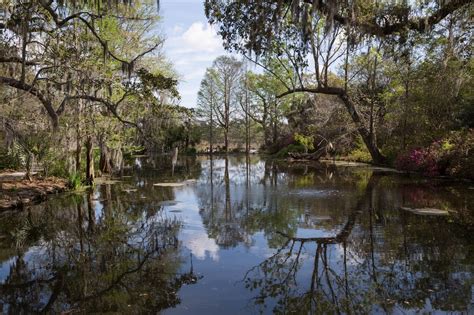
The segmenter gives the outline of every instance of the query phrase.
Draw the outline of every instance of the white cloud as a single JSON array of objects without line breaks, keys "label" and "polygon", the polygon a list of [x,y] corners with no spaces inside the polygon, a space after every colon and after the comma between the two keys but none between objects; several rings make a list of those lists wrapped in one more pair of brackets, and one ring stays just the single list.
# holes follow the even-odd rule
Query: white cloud
[{"label": "white cloud", "polygon": [[184,80],[189,82],[189,81],[197,79],[201,79],[203,77],[205,70],[204,68],[199,68],[192,71],[188,72],[184,74]]},{"label": "white cloud", "polygon": [[195,52],[200,51],[210,52],[214,52],[222,49],[222,45],[220,39],[213,28],[209,24],[205,24],[201,22],[195,22],[183,33],[181,37],[186,50],[190,50]]},{"label": "white cloud", "polygon": [[182,97],[181,105],[188,107],[194,107],[196,103],[196,98],[201,79],[204,75],[206,68],[212,65],[213,60],[219,56],[225,54],[222,44],[222,40],[217,34],[214,28],[206,22],[201,20],[195,20],[184,25],[181,22],[167,26],[169,37],[165,44],[165,49],[166,53],[172,61],[181,78],[179,86],[180,93]]},{"label": "white cloud", "polygon": [[167,40],[166,45],[169,49],[168,52],[175,56],[178,55],[190,54],[199,56],[201,59],[206,57],[209,54],[221,53],[224,51],[221,40],[211,25],[198,21],[193,23],[186,29],[185,29],[180,26],[174,26],[169,32],[172,36]]},{"label": "white cloud", "polygon": [[214,261],[219,261],[219,247],[216,243],[214,239],[209,238],[205,232],[201,233],[199,232],[193,231],[193,234],[186,238],[183,242],[185,246],[189,249],[196,258],[203,260],[207,257],[209,257]]}]

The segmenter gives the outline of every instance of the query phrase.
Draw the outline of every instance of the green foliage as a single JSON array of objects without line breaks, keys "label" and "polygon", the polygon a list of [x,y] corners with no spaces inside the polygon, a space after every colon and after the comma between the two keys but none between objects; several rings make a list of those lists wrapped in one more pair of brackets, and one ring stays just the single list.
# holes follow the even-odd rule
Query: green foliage
[{"label": "green foliage", "polygon": [[178,82],[176,79],[162,75],[161,73],[154,74],[143,68],[136,71],[139,78],[144,91],[145,91],[151,95],[151,93],[165,90],[170,91],[172,96],[178,98],[180,94],[176,88]]},{"label": "green foliage", "polygon": [[403,170],[419,172],[429,176],[442,175],[446,175],[474,179],[474,129],[452,132],[444,139],[436,141],[427,147],[415,148],[403,152],[398,155],[396,163],[397,168]]},{"label": "green foliage", "polygon": [[296,133],[295,132],[294,139],[297,144],[298,144],[303,146],[306,153],[309,151],[307,150],[313,150],[314,148],[314,137],[312,136],[306,136],[302,134]]},{"label": "green foliage", "polygon": [[142,154],[144,152],[145,148],[145,147],[138,145],[129,145],[131,146],[127,146],[127,147],[123,154],[124,154],[124,158],[130,159],[128,158],[130,158],[134,155]]},{"label": "green foliage", "polygon": [[45,175],[46,176],[53,176],[63,178],[68,178],[69,174],[68,170],[67,159],[64,157],[62,152],[58,150],[52,148],[45,154],[41,161]]},{"label": "green foliage", "polygon": [[368,163],[372,162],[372,158],[369,152],[366,147],[363,143],[361,138],[360,136],[356,138],[355,145],[355,149],[352,150],[348,155],[349,159],[354,161]]},{"label": "green foliage", "polygon": [[21,166],[22,162],[21,157],[13,152],[9,152],[6,148],[0,147],[0,169],[17,169]]},{"label": "green foliage", "polygon": [[349,153],[348,157],[349,159],[354,161],[368,163],[372,162],[372,158],[368,150],[364,147],[360,148],[355,149]]},{"label": "green foliage", "polygon": [[68,178],[68,185],[71,189],[75,190],[79,189],[82,185],[82,180],[80,174],[74,173],[72,174],[70,174]]},{"label": "green foliage", "polygon": [[[474,179],[474,129],[470,129],[466,130],[451,133],[448,139],[443,142],[443,160],[447,164],[446,171],[447,175],[453,176]],[[448,148],[444,143],[449,143]]]},{"label": "green foliage", "polygon": [[66,162],[64,159],[51,159],[48,157],[43,163],[44,169],[47,176],[53,176],[63,178],[68,178],[68,172]]}]

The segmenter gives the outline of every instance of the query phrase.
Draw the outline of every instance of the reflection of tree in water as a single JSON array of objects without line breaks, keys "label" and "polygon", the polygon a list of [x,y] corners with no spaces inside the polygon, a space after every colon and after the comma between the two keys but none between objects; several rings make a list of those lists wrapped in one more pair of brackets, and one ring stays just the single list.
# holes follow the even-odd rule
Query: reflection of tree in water
[{"label": "reflection of tree in water", "polygon": [[[391,230],[390,217],[382,218],[374,212],[374,208],[380,206],[374,192],[379,178],[373,175],[369,180],[364,193],[340,230],[332,237],[319,237],[301,238],[282,233],[286,240],[276,253],[248,271],[244,278],[244,282],[247,288],[258,293],[252,301],[263,309],[271,306],[274,313],[321,314],[345,313],[364,314],[373,312],[388,313],[396,309],[400,311],[415,310],[431,311],[435,309],[448,310],[467,310],[469,306],[471,287],[474,283],[472,264],[468,264],[468,253],[473,245],[467,240],[462,238],[453,242],[452,231],[446,231],[446,223],[443,218],[421,219],[415,216],[403,218],[405,222],[392,225],[403,229],[398,231]],[[383,229],[378,229],[378,224],[386,224]],[[440,229],[438,233],[433,233],[433,229]]]},{"label": "reflection of tree in water", "polygon": [[[203,189],[198,189],[197,193],[200,198],[201,215],[204,223],[208,229],[209,237],[214,238],[217,244],[226,247],[232,247],[236,246],[240,243],[250,244],[250,237],[243,228],[239,221],[242,214],[242,208],[239,204],[239,200],[234,198],[231,194],[231,185],[236,185],[229,171],[229,159],[225,158],[222,160],[215,160],[211,156],[207,169],[209,173],[203,172],[202,177],[205,183]],[[233,192],[235,187],[232,187]]]},{"label": "reflection of tree in water", "polygon": [[[337,225],[341,225],[347,213],[345,208],[354,202],[340,198],[336,199],[330,195],[318,195],[319,192],[323,194],[341,189],[353,190],[355,184],[353,172],[337,172],[336,168],[324,165],[290,165],[278,161],[253,159],[244,157],[234,157],[226,159],[221,158],[205,161],[197,191],[203,222],[208,230],[209,236],[215,239],[218,244],[225,246],[235,246],[242,242],[248,244],[252,243],[250,236],[256,233],[262,231],[271,248],[276,248],[282,245],[286,239],[275,232],[278,231],[293,235],[299,227],[311,227],[325,225],[330,229]],[[323,209],[332,215],[329,221],[321,222],[311,213],[319,213]],[[311,187],[307,194],[299,195],[298,192],[303,191],[305,187]],[[333,208],[335,202],[339,213],[334,213]]]},{"label": "reflection of tree in water", "polygon": [[179,303],[178,290],[184,284],[193,283],[197,280],[192,271],[188,273],[181,273],[178,268],[182,260],[178,253],[179,242],[176,237],[181,223],[165,218],[160,211],[149,215],[135,211],[127,206],[114,207],[121,203],[116,194],[108,194],[105,187],[102,203],[104,207],[98,213],[91,195],[75,197],[75,202],[47,203],[25,213],[21,219],[15,219],[14,234],[9,240],[9,248],[18,245],[16,256],[11,261],[9,272],[0,285],[0,301],[5,312],[13,314],[20,313],[52,312],[56,313],[65,311],[87,313],[95,312],[148,313],[171,307]]},{"label": "reflection of tree in water", "polygon": [[158,177],[162,180],[167,181],[196,178],[201,174],[201,163],[198,161],[196,156],[187,156],[178,154],[178,156],[165,154],[150,154],[149,156],[141,158],[134,158],[127,161],[128,165],[127,165],[125,174],[144,180],[150,179],[154,180]]},{"label": "reflection of tree in water", "polygon": [[[269,226],[278,225],[290,225],[292,230],[297,227],[293,224],[298,216],[296,211],[289,211],[288,201],[282,199],[277,190],[279,182],[285,182],[285,174],[279,172],[275,163],[261,160],[257,157],[242,156],[229,158],[218,158],[204,162],[200,182],[197,188],[198,199],[200,203],[201,215],[204,224],[208,230],[209,236],[215,239],[217,244],[226,247],[236,246],[240,243],[251,244],[251,235],[258,231],[263,229],[269,238],[276,237]],[[282,237],[277,237],[279,245]],[[284,228],[280,230],[288,230]]]}]

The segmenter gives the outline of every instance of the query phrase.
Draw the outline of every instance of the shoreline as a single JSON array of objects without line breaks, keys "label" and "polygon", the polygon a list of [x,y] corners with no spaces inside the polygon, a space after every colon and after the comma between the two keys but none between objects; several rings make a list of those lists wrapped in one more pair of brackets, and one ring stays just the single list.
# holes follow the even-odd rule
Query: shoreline
[{"label": "shoreline", "polygon": [[54,177],[42,178],[34,178],[30,181],[22,178],[11,178],[10,174],[6,173],[0,173],[0,211],[16,209],[21,209],[29,205],[39,203],[48,199],[48,195],[58,194],[69,190],[67,181],[64,179]]}]

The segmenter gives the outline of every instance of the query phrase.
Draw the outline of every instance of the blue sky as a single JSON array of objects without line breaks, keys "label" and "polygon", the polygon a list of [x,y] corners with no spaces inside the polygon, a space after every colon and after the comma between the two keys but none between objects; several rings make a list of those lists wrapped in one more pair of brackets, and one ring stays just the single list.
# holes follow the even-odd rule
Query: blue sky
[{"label": "blue sky", "polygon": [[212,61],[217,57],[225,53],[220,36],[219,38],[214,29],[210,27],[204,13],[203,0],[161,0],[160,13],[162,17],[162,31],[166,37],[164,48],[165,55],[173,62],[174,66],[180,77],[179,90],[182,98],[181,105],[187,107],[195,107],[197,94],[200,82],[205,72],[206,68],[212,65]]}]

